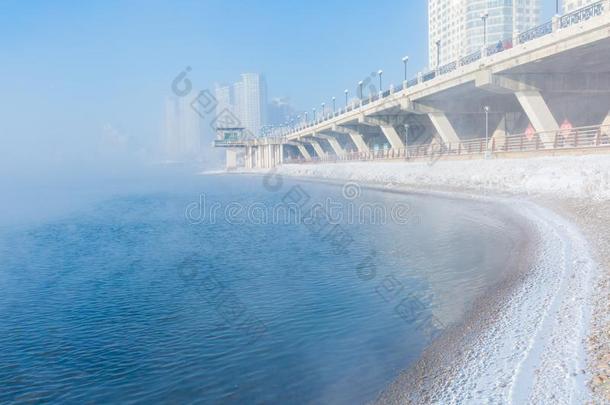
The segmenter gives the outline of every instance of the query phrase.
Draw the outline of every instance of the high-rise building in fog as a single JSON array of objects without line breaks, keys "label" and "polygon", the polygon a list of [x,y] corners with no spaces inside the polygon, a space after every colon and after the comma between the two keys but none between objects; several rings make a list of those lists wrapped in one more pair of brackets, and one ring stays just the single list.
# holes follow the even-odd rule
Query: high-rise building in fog
[{"label": "high-rise building in fog", "polygon": [[215,95],[218,103],[216,109],[218,115],[226,109],[233,113],[239,121],[240,126],[256,136],[260,134],[261,128],[267,123],[267,88],[265,79],[262,75],[254,73],[246,73],[241,75],[241,80],[231,86],[216,86],[215,91]]},{"label": "high-rise building in fog", "polygon": [[268,109],[268,124],[276,126],[287,125],[298,121],[297,116],[298,114],[290,103],[289,99],[285,98],[274,98],[269,102]]},{"label": "high-rise building in fog", "polygon": [[199,114],[190,107],[190,99],[186,97],[178,98],[171,97],[166,99],[165,108],[165,124],[162,148],[166,158],[170,160],[180,161],[197,159],[200,155],[201,149],[201,120]]},{"label": "high-rise building in fog", "polygon": [[475,52],[484,46],[484,26],[482,15],[487,14],[487,32],[486,41],[488,45],[511,39],[515,32],[522,32],[539,24],[540,18],[541,0],[428,0],[429,35],[429,66],[434,69],[439,65],[443,65]]},{"label": "high-rise building in fog", "polygon": [[233,105],[233,86],[225,85],[226,86],[221,86],[217,84],[215,87],[215,95],[217,104],[216,107],[217,112],[219,113],[226,109],[235,113],[235,109]]}]

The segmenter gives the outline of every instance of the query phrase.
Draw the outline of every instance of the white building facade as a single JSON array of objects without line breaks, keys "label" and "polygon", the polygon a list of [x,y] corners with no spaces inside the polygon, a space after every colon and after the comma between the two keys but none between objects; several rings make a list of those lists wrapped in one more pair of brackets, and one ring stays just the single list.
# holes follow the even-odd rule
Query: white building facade
[{"label": "white building facade", "polygon": [[267,118],[267,87],[265,79],[262,75],[254,73],[246,73],[241,75],[241,81],[229,86],[216,86],[215,91],[215,96],[218,102],[216,109],[217,115],[221,114],[225,109],[231,112],[239,122],[239,126],[245,128],[249,133],[259,136],[262,127],[266,124]]},{"label": "white building facade", "polygon": [[579,9],[591,4],[598,2],[600,0],[564,0],[563,3],[563,11],[564,13],[568,13]]},{"label": "white building facade", "polygon": [[[485,45],[490,45],[502,42],[508,43],[513,38],[514,34],[536,26],[540,23],[541,0],[428,0],[429,24],[429,68],[435,68],[454,61],[479,50]],[[485,16],[486,25],[483,16]]]}]

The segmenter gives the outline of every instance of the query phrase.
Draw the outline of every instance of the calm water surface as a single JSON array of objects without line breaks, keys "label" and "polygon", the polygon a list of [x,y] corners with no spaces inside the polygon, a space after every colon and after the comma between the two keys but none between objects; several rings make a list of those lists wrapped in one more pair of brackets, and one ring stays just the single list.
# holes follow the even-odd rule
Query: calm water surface
[{"label": "calm water surface", "polygon": [[[341,187],[288,180],[270,190],[259,177],[217,176],[174,181],[98,199],[84,206],[30,223],[3,224],[0,233],[0,402],[109,403],[156,403],[362,403],[372,400],[404,368],[408,367],[443,328],[459,320],[477,295],[504,275],[503,267],[522,232],[511,220],[491,205],[353,189],[344,193]],[[295,201],[295,190],[309,199],[298,220],[273,221],[273,215],[289,200]],[[317,209],[312,221],[305,220],[308,205],[326,202],[340,204],[330,211],[337,224],[325,227]],[[208,216],[213,205],[218,206],[215,217]],[[385,221],[378,215],[384,210],[389,214]]]}]

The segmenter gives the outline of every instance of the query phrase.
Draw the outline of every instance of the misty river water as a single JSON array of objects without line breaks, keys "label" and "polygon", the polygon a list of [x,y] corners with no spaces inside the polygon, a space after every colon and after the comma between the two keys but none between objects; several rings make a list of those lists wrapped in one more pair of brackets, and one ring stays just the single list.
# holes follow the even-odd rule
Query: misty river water
[{"label": "misty river water", "polygon": [[[0,231],[0,403],[20,402],[95,403],[362,403],[373,400],[403,369],[408,368],[439,333],[462,318],[475,298],[504,277],[506,264],[523,232],[509,216],[490,204],[375,191],[352,184],[341,186],[286,179],[279,183],[252,176],[224,175],[187,177],[100,195],[85,204],[27,222],[5,222]],[[45,198],[38,196],[38,211],[44,206]]]}]

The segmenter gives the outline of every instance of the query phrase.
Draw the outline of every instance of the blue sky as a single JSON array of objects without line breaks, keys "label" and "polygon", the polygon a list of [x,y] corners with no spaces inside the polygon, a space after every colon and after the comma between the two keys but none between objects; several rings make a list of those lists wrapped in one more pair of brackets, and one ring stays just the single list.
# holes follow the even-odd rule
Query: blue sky
[{"label": "blue sky", "polygon": [[[201,89],[211,87],[214,82],[233,82],[241,72],[260,72],[266,74],[270,96],[287,96],[297,108],[309,110],[334,96],[343,101],[343,89],[355,90],[357,82],[378,69],[384,69],[384,84],[401,82],[403,73],[402,56],[410,55],[410,72],[424,68],[427,60],[426,1],[321,1],[281,2],[244,0],[231,2],[218,0],[198,1],[30,1],[0,0],[0,88],[4,96],[0,104],[0,147],[7,151],[15,148],[15,157],[26,158],[30,153],[41,158],[52,152],[68,148],[85,154],[88,146],[107,125],[146,144],[156,142],[162,127],[163,100],[169,93],[171,81],[185,66],[191,66],[194,88]],[[546,0],[545,17],[549,17],[555,4],[552,0]]]}]

